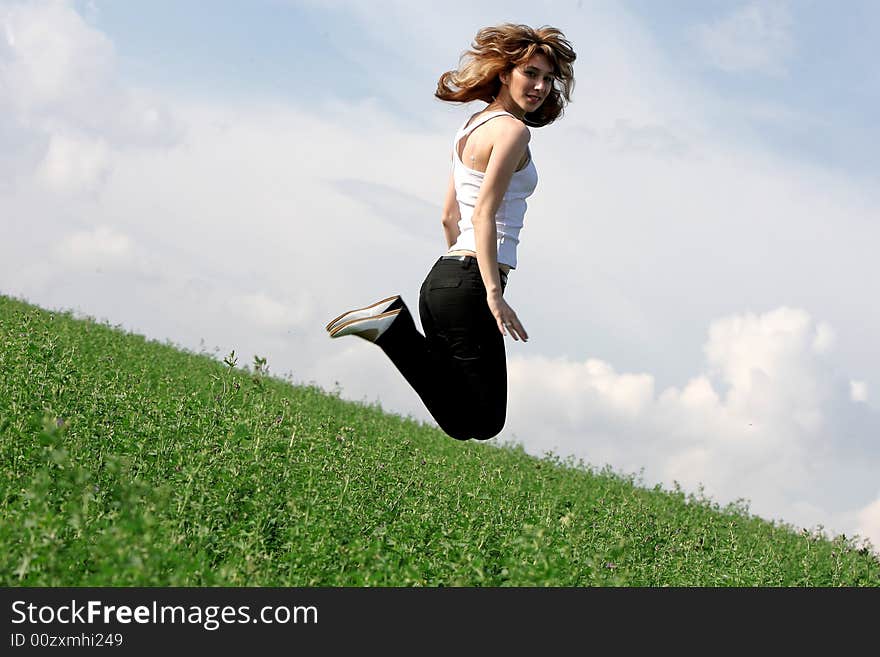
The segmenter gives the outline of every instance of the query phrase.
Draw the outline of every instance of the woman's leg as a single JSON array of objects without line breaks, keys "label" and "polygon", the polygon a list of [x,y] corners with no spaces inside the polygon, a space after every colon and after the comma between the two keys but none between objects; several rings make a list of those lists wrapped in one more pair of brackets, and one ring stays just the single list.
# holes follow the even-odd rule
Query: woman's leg
[{"label": "woman's leg", "polygon": [[486,302],[486,293],[474,258],[464,262],[440,259],[434,266],[422,286],[419,309],[425,337],[417,331],[409,310],[404,306],[395,321],[376,342],[385,352],[421,398],[442,429],[456,439],[488,439],[498,434],[503,427],[506,415],[507,391],[506,357],[503,340]]}]

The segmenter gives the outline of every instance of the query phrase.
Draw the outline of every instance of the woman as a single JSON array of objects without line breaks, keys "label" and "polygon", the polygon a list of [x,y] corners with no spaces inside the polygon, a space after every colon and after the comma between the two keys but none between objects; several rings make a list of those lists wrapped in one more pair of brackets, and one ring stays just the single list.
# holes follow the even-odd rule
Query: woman
[{"label": "woman", "polygon": [[522,25],[504,24],[480,30],[457,70],[445,72],[439,80],[435,97],[448,102],[484,101],[489,105],[466,121],[454,138],[451,175],[442,220],[448,251],[434,264],[420,290],[419,309],[424,336],[417,331],[411,313],[398,295],[340,315],[325,327],[333,338],[354,334],[378,345],[417,392],[441,428],[453,438],[482,440],[497,436],[505,423],[507,399],[506,357],[503,336],[527,342],[528,334],[514,311],[503,297],[509,272],[517,266],[516,251],[527,202],[537,183],[537,174],[528,146],[531,126],[545,126],[560,116],[574,85],[572,64],[577,56],[563,34],[552,26],[535,29]]}]

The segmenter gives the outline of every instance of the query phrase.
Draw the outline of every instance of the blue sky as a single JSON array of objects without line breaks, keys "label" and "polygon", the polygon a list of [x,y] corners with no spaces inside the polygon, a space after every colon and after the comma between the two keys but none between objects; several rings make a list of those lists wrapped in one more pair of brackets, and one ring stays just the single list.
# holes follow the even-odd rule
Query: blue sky
[{"label": "blue sky", "polygon": [[398,293],[414,308],[421,280],[444,246],[439,220],[454,130],[480,105],[447,106],[432,97],[438,74],[453,67],[479,27],[507,20],[562,27],[577,49],[575,100],[560,121],[532,133],[531,149],[540,175],[506,296],[530,332],[529,344],[508,342],[510,397],[508,422],[498,441],[517,441],[533,454],[551,450],[630,473],[643,471],[645,483],[699,487],[722,503],[745,497],[762,516],[880,539],[880,349],[880,311],[871,292],[880,276],[878,73],[874,64],[880,6],[872,2],[623,2],[487,0],[444,4],[362,0],[221,2],[8,0],[0,3],[0,290],[48,307],[70,309],[184,347],[267,357],[271,370],[430,423],[422,404],[378,351],[358,340],[328,340],[322,326],[341,311]]},{"label": "blue sky", "polygon": [[[90,2],[78,2],[83,13],[95,26],[118,37],[115,41],[123,70],[147,84],[165,86],[181,93],[202,96],[282,99],[301,98],[304,89],[310,98],[361,98],[375,94],[362,63],[345,55],[334,44],[345,43],[366,51],[381,50],[382,44],[367,38],[346,17],[346,10],[313,6],[305,8],[293,2],[258,0],[254,2],[223,0],[212,2],[207,12],[203,3],[160,0],[150,3]],[[408,63],[389,56],[386,64],[392,71],[404,68]]]},{"label": "blue sky", "polygon": [[720,71],[695,57],[691,32],[695,23],[714,20],[744,3],[733,2],[652,2],[645,0],[630,0],[625,4],[638,14],[658,40],[665,55],[686,75],[726,97],[756,99],[783,104],[807,113],[827,123],[821,130],[792,129],[776,124],[758,129],[758,136],[775,147],[821,162],[827,166],[841,167],[876,178],[880,165],[880,157],[869,136],[877,134],[877,111],[880,106],[880,72],[869,63],[876,57],[877,41],[880,34],[880,5],[872,2],[835,3],[817,0],[775,4],[788,10],[792,40],[790,53],[785,59],[784,72],[772,75]]},{"label": "blue sky", "polygon": [[[351,99],[383,95],[368,83],[369,76],[360,63],[336,48],[335,44],[350,43],[358,50],[382,53],[383,43],[359,30],[347,17],[346,8],[275,0],[218,0],[206,11],[203,2],[160,0],[149,3],[125,3],[96,0],[80,0],[75,5],[94,26],[113,36],[122,70],[145,84],[167,87],[184,94],[231,97],[295,98],[306,85],[310,96]],[[678,74],[730,101],[753,100],[781,105],[815,118],[819,125],[805,126],[746,121],[737,128],[753,130],[755,138],[779,150],[876,179],[880,164],[880,154],[870,137],[877,136],[877,114],[880,107],[880,71],[871,64],[880,34],[880,5],[872,2],[848,2],[844,5],[821,0],[773,3],[784,10],[792,37],[791,50],[782,58],[784,71],[772,74],[749,71],[724,71],[710,65],[696,52],[694,26],[720,19],[745,3],[733,2],[625,0],[615,4],[627,10],[653,38],[658,49]],[[385,64],[393,73],[430,74],[435,72],[417,62],[398,58],[388,51]],[[589,89],[580,88],[579,98],[589,99]],[[555,2],[559,5],[578,5],[574,2]]]}]

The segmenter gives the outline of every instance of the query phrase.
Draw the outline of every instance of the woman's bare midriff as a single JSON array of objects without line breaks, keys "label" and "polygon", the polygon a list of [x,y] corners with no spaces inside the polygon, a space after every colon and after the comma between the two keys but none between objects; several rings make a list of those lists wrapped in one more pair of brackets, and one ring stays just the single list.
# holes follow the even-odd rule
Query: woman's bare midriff
[{"label": "woman's bare midriff", "polygon": [[[446,255],[463,255],[476,257],[476,253],[472,251],[466,250],[457,250],[453,251],[449,251]],[[498,266],[505,274],[509,274],[511,267],[505,264],[499,263]]]}]

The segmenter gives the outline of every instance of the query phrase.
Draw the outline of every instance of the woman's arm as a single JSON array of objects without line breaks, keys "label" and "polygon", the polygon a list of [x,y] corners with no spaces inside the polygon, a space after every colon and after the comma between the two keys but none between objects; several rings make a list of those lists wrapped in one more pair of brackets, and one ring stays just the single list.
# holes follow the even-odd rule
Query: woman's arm
[{"label": "woman's arm", "polygon": [[460,230],[458,224],[461,218],[459,205],[458,205],[454,182],[454,174],[450,174],[450,178],[448,187],[444,202],[442,214],[442,225],[448,248],[453,246],[456,242],[460,234]]},{"label": "woman's arm", "polygon": [[506,335],[505,328],[509,329],[513,338],[527,340],[527,334],[512,309],[503,299],[497,257],[497,230],[495,216],[510,182],[517,165],[525,153],[530,139],[528,128],[518,121],[500,116],[491,152],[475,207],[473,217],[478,264],[487,293],[487,301],[502,334]]}]

